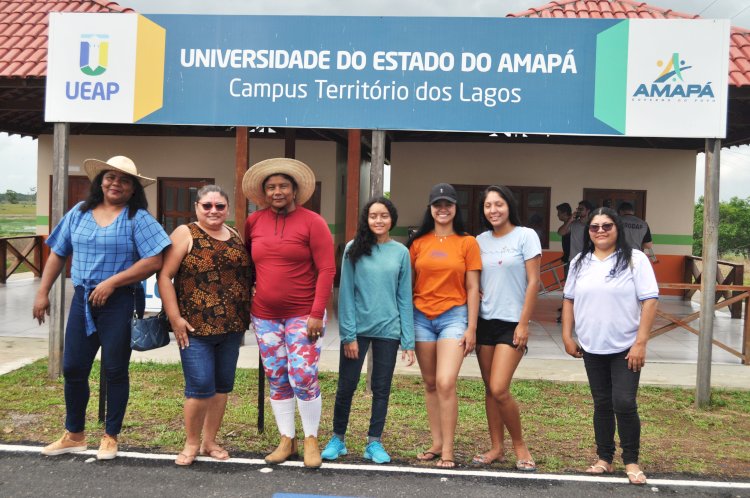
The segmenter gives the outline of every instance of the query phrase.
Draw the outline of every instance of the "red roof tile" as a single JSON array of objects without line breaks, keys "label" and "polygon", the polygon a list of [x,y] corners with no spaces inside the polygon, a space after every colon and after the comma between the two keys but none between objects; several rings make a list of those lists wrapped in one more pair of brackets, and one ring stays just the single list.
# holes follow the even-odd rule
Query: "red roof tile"
[{"label": "red roof tile", "polygon": [[47,41],[48,13],[53,11],[95,13],[126,12],[135,12],[131,9],[122,7],[116,3],[103,0],[0,0],[0,77],[11,78],[32,78],[45,76],[47,67],[46,59],[47,55],[46,45]]},{"label": "red roof tile", "polygon": [[[618,18],[669,19],[696,19],[701,17],[697,15],[686,14],[669,9],[664,9],[633,0],[561,0],[552,2],[537,8],[531,8],[519,13],[510,14],[506,17],[551,18],[578,17],[576,18]],[[750,85],[750,30],[732,26],[730,41],[729,84],[737,87]]]}]

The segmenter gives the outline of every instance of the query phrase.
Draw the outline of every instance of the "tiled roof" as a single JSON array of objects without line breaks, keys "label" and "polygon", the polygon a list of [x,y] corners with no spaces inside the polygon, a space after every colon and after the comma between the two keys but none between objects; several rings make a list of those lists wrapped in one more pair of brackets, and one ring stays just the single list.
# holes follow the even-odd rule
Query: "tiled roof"
[{"label": "tiled roof", "polygon": [[47,42],[48,12],[54,12],[106,13],[115,12],[135,12],[131,9],[121,7],[116,3],[103,0],[0,0],[0,77],[11,78],[36,78],[45,76],[47,65]]},{"label": "tiled roof", "polygon": [[[652,19],[698,19],[699,15],[692,15],[652,6],[645,3],[631,0],[561,0],[536,8],[531,8],[522,12],[506,16],[509,17],[552,18],[617,18],[624,19],[629,18]],[[731,29],[730,42],[729,85],[738,87],[750,85],[750,30],[742,28],[734,27]]]}]

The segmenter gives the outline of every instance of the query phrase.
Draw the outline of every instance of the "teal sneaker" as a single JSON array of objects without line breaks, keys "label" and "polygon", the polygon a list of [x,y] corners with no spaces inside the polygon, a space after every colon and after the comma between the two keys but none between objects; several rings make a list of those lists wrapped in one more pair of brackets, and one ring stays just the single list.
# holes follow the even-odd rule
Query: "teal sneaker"
[{"label": "teal sneaker", "polygon": [[334,435],[321,453],[321,458],[327,460],[336,460],[340,456],[346,455],[348,452],[344,442],[338,436]]},{"label": "teal sneaker", "polygon": [[363,457],[368,460],[372,461],[379,464],[391,462],[391,458],[382,445],[381,442],[376,440],[368,444],[364,452]]}]

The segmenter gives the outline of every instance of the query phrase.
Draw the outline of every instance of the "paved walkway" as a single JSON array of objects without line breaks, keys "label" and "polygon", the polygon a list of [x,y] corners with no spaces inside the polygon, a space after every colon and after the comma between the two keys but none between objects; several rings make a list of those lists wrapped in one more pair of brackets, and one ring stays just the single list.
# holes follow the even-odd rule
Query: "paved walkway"
[{"label": "paved walkway", "polygon": [[[40,280],[21,275],[13,278],[5,285],[0,285],[0,375],[48,355],[48,325],[39,326],[31,316],[31,307]],[[560,325],[555,320],[560,302],[560,293],[541,295],[530,329],[529,352],[518,368],[515,378],[586,382],[586,376],[582,361],[568,357],[562,345]],[[651,340],[647,349],[648,363],[641,376],[641,384],[648,385],[695,387],[698,337],[684,330],[678,329]],[[750,389],[750,366],[742,366],[738,358],[718,348],[713,348],[711,380],[713,388]],[[740,347],[743,320],[733,319],[726,312],[716,312],[714,337],[735,348]],[[337,371],[339,345],[338,326],[333,311],[324,338],[320,366],[324,371]],[[158,350],[133,354],[133,361],[179,362],[179,354],[175,346],[171,344]],[[258,368],[258,350],[253,333],[245,335],[245,346],[240,350],[239,367]],[[660,301],[660,308],[677,315],[686,315],[696,308],[695,304],[671,297],[663,297]],[[477,363],[473,356],[465,360],[460,375],[467,377],[480,377]],[[419,375],[418,366],[406,367],[398,361],[396,373]],[[68,303],[73,293],[69,280],[66,295]]]}]

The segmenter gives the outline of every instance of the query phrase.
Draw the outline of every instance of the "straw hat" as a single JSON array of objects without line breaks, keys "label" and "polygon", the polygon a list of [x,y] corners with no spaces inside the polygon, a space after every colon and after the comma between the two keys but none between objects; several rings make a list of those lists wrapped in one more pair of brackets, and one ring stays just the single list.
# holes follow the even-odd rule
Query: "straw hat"
[{"label": "straw hat", "polygon": [[312,197],[315,189],[315,175],[309,166],[298,160],[287,158],[272,158],[254,164],[244,175],[242,185],[244,195],[259,207],[264,208],[268,206],[265,193],[263,189],[263,182],[270,176],[277,174],[284,174],[294,179],[297,184],[297,193],[295,201],[295,205],[302,205]]},{"label": "straw hat", "polygon": [[102,171],[112,170],[127,174],[137,178],[141,185],[145,187],[157,181],[154,179],[139,175],[136,167],[133,161],[127,157],[123,156],[113,156],[105,162],[97,159],[86,159],[83,164],[87,175],[91,181]]}]

